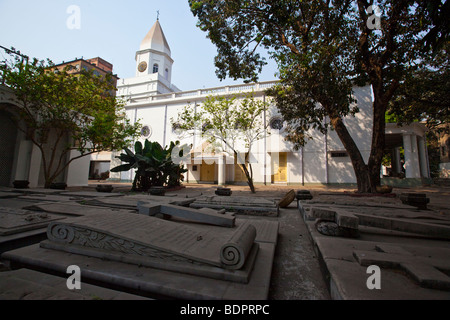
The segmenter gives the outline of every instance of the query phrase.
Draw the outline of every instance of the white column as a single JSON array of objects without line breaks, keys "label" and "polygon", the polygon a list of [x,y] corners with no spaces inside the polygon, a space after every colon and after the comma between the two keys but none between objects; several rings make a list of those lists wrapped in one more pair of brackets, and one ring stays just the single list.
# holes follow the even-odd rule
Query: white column
[{"label": "white column", "polygon": [[417,136],[416,134],[412,134],[411,136],[412,156],[413,176],[413,178],[419,178],[421,177],[419,159],[419,154],[417,140]]},{"label": "white column", "polygon": [[417,140],[415,134],[404,134],[403,137],[403,141],[405,160],[405,178],[420,178],[420,171],[419,173],[417,146]]},{"label": "white column", "polygon": [[219,154],[221,155],[218,155],[218,184],[219,186],[224,185],[225,185],[226,181],[226,164],[225,159],[223,154]]},{"label": "white column", "polygon": [[[328,184],[329,182],[329,171],[328,152],[328,136],[327,131],[324,135],[324,147],[325,165],[325,183]],[[326,116],[324,121],[325,123],[326,125]]]},{"label": "white column", "polygon": [[29,182],[29,187],[32,188],[38,187],[40,170],[41,170],[42,154],[39,148],[34,144],[33,143],[32,147],[30,159],[30,165],[28,179],[30,183]]},{"label": "white column", "polygon": [[410,135],[403,135],[403,139],[404,155],[405,161],[404,165],[405,171],[405,176],[406,178],[410,178],[412,177],[411,166],[411,140]]},{"label": "white column", "polygon": [[33,143],[29,140],[20,140],[20,142],[17,159],[17,163],[15,169],[15,179],[13,180],[28,180],[28,176],[30,164],[29,161],[30,161],[30,157],[31,151],[33,147]]},{"label": "white column", "polygon": [[420,169],[422,176],[422,177],[429,178],[430,176],[428,161],[428,155],[426,151],[425,141],[424,137],[418,137],[418,145],[420,164]]},{"label": "white column", "polygon": [[393,151],[393,155],[392,164],[395,169],[394,173],[400,173],[402,172],[401,161],[400,149],[397,146]]}]

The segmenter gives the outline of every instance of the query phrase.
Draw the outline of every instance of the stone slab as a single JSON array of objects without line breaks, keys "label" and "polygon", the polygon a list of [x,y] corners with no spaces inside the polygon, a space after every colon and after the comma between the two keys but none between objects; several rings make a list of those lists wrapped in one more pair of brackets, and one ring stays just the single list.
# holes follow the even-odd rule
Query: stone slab
[{"label": "stone slab", "polygon": [[196,209],[172,205],[168,204],[154,205],[150,205],[144,202],[138,202],[138,208],[140,214],[155,216],[159,214],[166,216],[175,217],[197,222],[220,226],[227,227],[231,228],[235,226],[235,218],[233,215],[223,214],[216,212],[209,211],[207,212]]},{"label": "stone slab", "polygon": [[197,209],[202,212],[214,213],[225,214],[225,213],[227,214],[234,215],[234,213],[230,212],[226,212],[226,210],[225,209],[217,210],[212,209],[208,208],[199,208],[201,209]]},{"label": "stone slab", "polygon": [[379,217],[365,214],[355,213],[359,220],[359,223],[362,225],[386,229],[417,234],[431,238],[450,240],[450,226],[428,223],[417,222],[413,221],[409,221],[405,219],[393,218]]},{"label": "stone slab", "polygon": [[193,274],[202,274],[217,278],[243,282],[248,281],[259,246],[254,241],[256,237],[256,228],[250,223],[240,225],[219,233],[212,229],[202,229],[195,226],[168,221],[149,216],[118,213],[98,213],[98,214],[75,218],[49,224],[47,234],[49,242],[42,242],[41,246],[73,253],[126,262]]},{"label": "stone slab", "polygon": [[61,195],[57,195],[49,194],[51,195],[43,194],[30,194],[28,195],[21,195],[17,198],[19,199],[35,201],[44,201],[59,202],[63,202],[80,200],[84,199],[82,197],[68,196]]},{"label": "stone slab", "polygon": [[65,196],[76,197],[88,198],[107,197],[119,197],[124,196],[123,194],[119,193],[106,193],[102,192],[86,191],[82,191],[72,192],[68,191],[61,194]]},{"label": "stone slab", "polygon": [[316,230],[314,221],[306,221],[316,253],[324,267],[325,278],[329,281],[328,285],[332,299],[339,300],[384,300],[415,299],[423,300],[444,299],[450,299],[450,295],[448,291],[432,289],[419,286],[415,280],[401,270],[384,267],[380,266],[381,270],[381,289],[369,289],[366,284],[368,279],[367,267],[360,264],[355,256],[355,252],[372,252],[376,253],[383,249],[389,252],[395,257],[407,251],[416,257],[428,258],[448,261],[450,257],[450,248],[444,247],[438,247],[420,246],[400,243],[376,242],[365,239],[365,241],[335,237],[330,237],[322,235]]},{"label": "stone slab", "polygon": [[190,204],[190,207],[197,208],[209,208],[218,210],[223,209],[241,214],[271,216],[278,216],[279,212],[279,207],[276,202],[256,197],[230,196],[231,197],[209,196],[198,197],[194,202]]},{"label": "stone slab", "polygon": [[[236,220],[236,225],[241,227],[251,223],[256,229],[257,233],[255,240],[259,246],[258,254],[248,283],[225,281],[202,276],[164,270],[121,262],[113,261],[48,249],[35,245],[7,252],[2,255],[3,259],[18,267],[23,267],[44,269],[48,272],[64,272],[68,265],[77,264],[81,269],[83,282],[94,282],[108,287],[115,286],[117,290],[138,290],[142,295],[149,296],[182,299],[220,299],[235,300],[239,299],[252,300],[262,300],[268,298],[272,268],[278,236],[279,222],[249,218]],[[204,225],[197,225],[199,229],[212,232],[220,236],[228,233],[228,228]]]},{"label": "stone slab", "polygon": [[270,243],[276,246],[278,240],[279,224],[278,222],[274,221],[255,220],[251,220],[238,220],[237,224],[238,223],[251,223],[257,229],[257,233],[255,241],[259,243]]},{"label": "stone slab", "polygon": [[[255,242],[262,243],[270,243],[276,246],[278,241],[279,222],[277,221],[261,219],[262,218],[257,217],[241,218],[237,217],[235,222],[236,226],[239,226],[249,224],[253,225],[256,229],[256,235]],[[221,227],[208,225],[196,224],[196,228],[203,229],[207,231],[210,230],[215,234],[222,237],[229,233],[229,229]]]},{"label": "stone slab", "polygon": [[[354,256],[360,265],[367,267],[371,265],[376,265],[382,268],[396,269],[405,271],[410,276],[418,282],[421,287],[433,289],[450,291],[450,277],[443,272],[450,272],[450,259],[435,259],[424,256],[425,257],[416,257],[409,253],[405,254],[402,252],[407,251],[400,247],[393,253],[381,251],[383,247],[376,246],[377,251],[357,250],[353,251]],[[450,250],[445,250],[444,255],[450,257]]]},{"label": "stone slab", "polygon": [[349,205],[325,203],[322,204],[318,203],[308,204],[310,203],[302,203],[299,208],[300,212],[305,211],[305,214],[310,215],[312,208],[319,209],[335,211],[338,210],[344,210],[353,214],[361,213],[375,216],[393,218],[399,218],[414,219],[414,221],[419,221],[437,224],[450,224],[450,217],[430,210],[422,211],[410,206],[394,205],[387,207],[383,204],[378,207],[372,206],[362,207],[358,205]]},{"label": "stone slab", "polygon": [[312,207],[310,213],[311,211],[311,218],[337,222],[337,226],[354,229],[358,229],[359,221],[357,216],[344,210],[335,209],[337,210],[327,209]]},{"label": "stone slab", "polygon": [[275,201],[268,200],[264,198],[259,197],[243,196],[232,196],[228,197],[212,196],[203,196],[196,199],[195,203],[208,203],[228,205],[233,205],[257,207],[277,208],[278,206]]},{"label": "stone slab", "polygon": [[37,188],[28,188],[24,189],[15,189],[17,192],[21,192],[27,194],[63,194],[69,191],[64,190],[56,189]]},{"label": "stone slab", "polygon": [[117,212],[133,214],[137,212],[134,210],[130,210],[114,208],[104,208],[96,206],[90,206],[81,204],[74,202],[45,202],[41,203],[37,203],[24,207],[24,209],[39,211],[57,214],[65,216],[76,216],[74,217],[89,215],[95,215],[99,213],[113,213]]},{"label": "stone slab", "polygon": [[284,208],[288,207],[291,202],[294,201],[296,195],[294,190],[292,188],[278,203],[278,204],[280,208]]},{"label": "stone slab", "polygon": [[0,236],[0,254],[4,252],[31,245],[35,244],[47,239],[46,232],[46,226],[42,227],[43,228],[24,231],[19,232],[21,233],[9,234],[11,235]]},{"label": "stone slab", "polygon": [[408,205],[403,204],[397,198],[389,199],[392,202],[387,202],[385,198],[383,201],[379,201],[378,197],[366,198],[355,198],[347,196],[338,197],[337,195],[331,196],[326,196],[322,195],[317,197],[313,200],[306,200],[302,201],[303,206],[316,205],[334,206],[357,207],[363,207],[367,209],[380,209],[384,208],[396,210],[399,209],[413,210],[418,211],[415,207]]},{"label": "stone slab", "polygon": [[271,243],[260,243],[258,254],[251,276],[248,283],[243,283],[220,280],[210,278],[135,265],[74,254],[48,249],[40,248],[38,244],[7,252],[2,255],[2,259],[9,261],[14,266],[32,268],[38,268],[51,272],[65,273],[68,265],[78,265],[81,270],[81,277],[86,283],[93,282],[99,285],[112,287],[117,290],[132,290],[137,292],[141,295],[150,297],[192,300],[218,300],[264,300],[268,298],[273,259],[275,252],[275,245]]},{"label": "stone slab", "polygon": [[22,193],[8,192],[0,191],[0,199],[9,198],[13,198],[23,195]]},{"label": "stone slab", "polygon": [[2,207],[4,208],[0,208],[0,236],[3,236],[15,234],[31,230],[44,228],[53,221],[64,219],[64,218],[59,216],[53,215],[47,213],[43,213],[20,209]]},{"label": "stone slab", "polygon": [[2,186],[0,186],[0,192],[14,192],[18,189],[9,187]]},{"label": "stone slab", "polygon": [[148,299],[141,296],[126,293],[84,283],[81,284],[81,289],[77,290],[68,290],[66,283],[68,279],[28,269],[19,269],[17,270],[0,272],[0,300],[141,300]]},{"label": "stone slab", "polygon": [[[352,210],[347,208],[344,210],[340,208],[321,206],[310,206],[304,209],[302,206],[298,208],[306,220],[321,219],[337,222],[339,226],[346,226],[357,229],[359,225],[385,229],[416,234],[432,238],[450,240],[450,226],[433,223],[434,221],[443,221],[439,219],[429,219],[425,222],[420,222],[416,220],[404,219],[393,217],[359,213],[362,210]],[[400,216],[412,218],[422,217],[425,215],[415,212],[408,214],[405,213]]]},{"label": "stone slab", "polygon": [[138,210],[137,206],[138,202],[146,203],[150,204],[161,203],[177,205],[182,206],[188,206],[196,200],[193,198],[174,197],[168,196],[158,196],[146,195],[144,196],[126,196],[115,198],[101,198],[89,199],[84,202],[86,204],[105,207],[118,208]]},{"label": "stone slab", "polygon": [[165,196],[143,195],[135,195],[127,196],[127,198],[131,199],[135,199],[139,201],[143,201],[151,203],[154,202],[161,202],[175,205],[184,206],[189,206],[189,204],[194,202],[196,199],[195,197],[181,196],[179,196],[175,194],[166,194]]}]

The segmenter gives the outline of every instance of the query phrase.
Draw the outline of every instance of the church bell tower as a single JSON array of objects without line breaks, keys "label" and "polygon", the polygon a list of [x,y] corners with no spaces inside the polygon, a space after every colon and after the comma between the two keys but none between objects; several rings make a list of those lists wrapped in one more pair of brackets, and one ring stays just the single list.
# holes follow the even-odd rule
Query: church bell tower
[{"label": "church bell tower", "polygon": [[163,78],[169,83],[171,83],[172,67],[174,61],[171,57],[171,51],[158,19],[142,41],[140,45],[140,50],[136,52],[136,77],[141,77],[153,74],[158,74],[158,78]]}]

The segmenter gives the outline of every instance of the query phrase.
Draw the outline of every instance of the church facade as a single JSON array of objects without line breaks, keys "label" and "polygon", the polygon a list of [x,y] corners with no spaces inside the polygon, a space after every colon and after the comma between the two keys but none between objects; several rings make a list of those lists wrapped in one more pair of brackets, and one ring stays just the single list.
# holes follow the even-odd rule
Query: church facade
[{"label": "church facade", "polygon": [[[190,105],[200,109],[204,101],[211,95],[225,97],[240,93],[253,93],[254,97],[270,104],[269,110],[263,114],[262,122],[267,126],[270,133],[254,143],[251,148],[250,156],[255,184],[352,184],[357,182],[350,159],[336,133],[331,130],[325,135],[313,130],[308,133],[312,138],[301,150],[294,150],[293,145],[284,140],[285,124],[275,105],[265,93],[266,89],[274,85],[277,81],[272,81],[194,90],[182,91],[171,83],[173,61],[168,43],[158,20],[141,42],[140,48],[136,53],[136,77],[118,80],[117,97],[125,99],[127,116],[134,121],[140,121],[143,125],[141,140],[157,141],[164,146],[178,140],[193,146],[189,159],[185,159],[188,171],[185,175],[185,182],[196,183],[238,184],[247,181],[235,157],[232,153],[210,151],[205,149],[206,141],[200,136],[182,136],[173,124],[184,107]],[[430,177],[425,135],[426,129],[423,125],[416,123],[409,126],[400,127],[388,124],[386,130],[386,149],[391,153],[392,165],[379,174],[386,176],[385,183],[396,185],[401,184],[419,184]],[[366,161],[370,155],[372,122],[372,91],[370,86],[353,88],[360,112],[344,119],[347,127]],[[117,173],[110,173],[110,180],[131,181],[134,177],[132,171]],[[113,157],[121,151],[112,155],[111,168],[119,165],[120,161]],[[249,150],[243,144],[239,150],[243,154]]]}]

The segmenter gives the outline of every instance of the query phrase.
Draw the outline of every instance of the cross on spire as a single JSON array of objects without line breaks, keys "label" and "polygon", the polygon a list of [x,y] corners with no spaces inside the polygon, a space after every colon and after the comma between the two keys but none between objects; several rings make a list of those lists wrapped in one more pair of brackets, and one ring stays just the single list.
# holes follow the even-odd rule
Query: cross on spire
[{"label": "cross on spire", "polygon": [[160,14],[159,10],[157,10],[157,20],[159,20],[159,16]]}]

